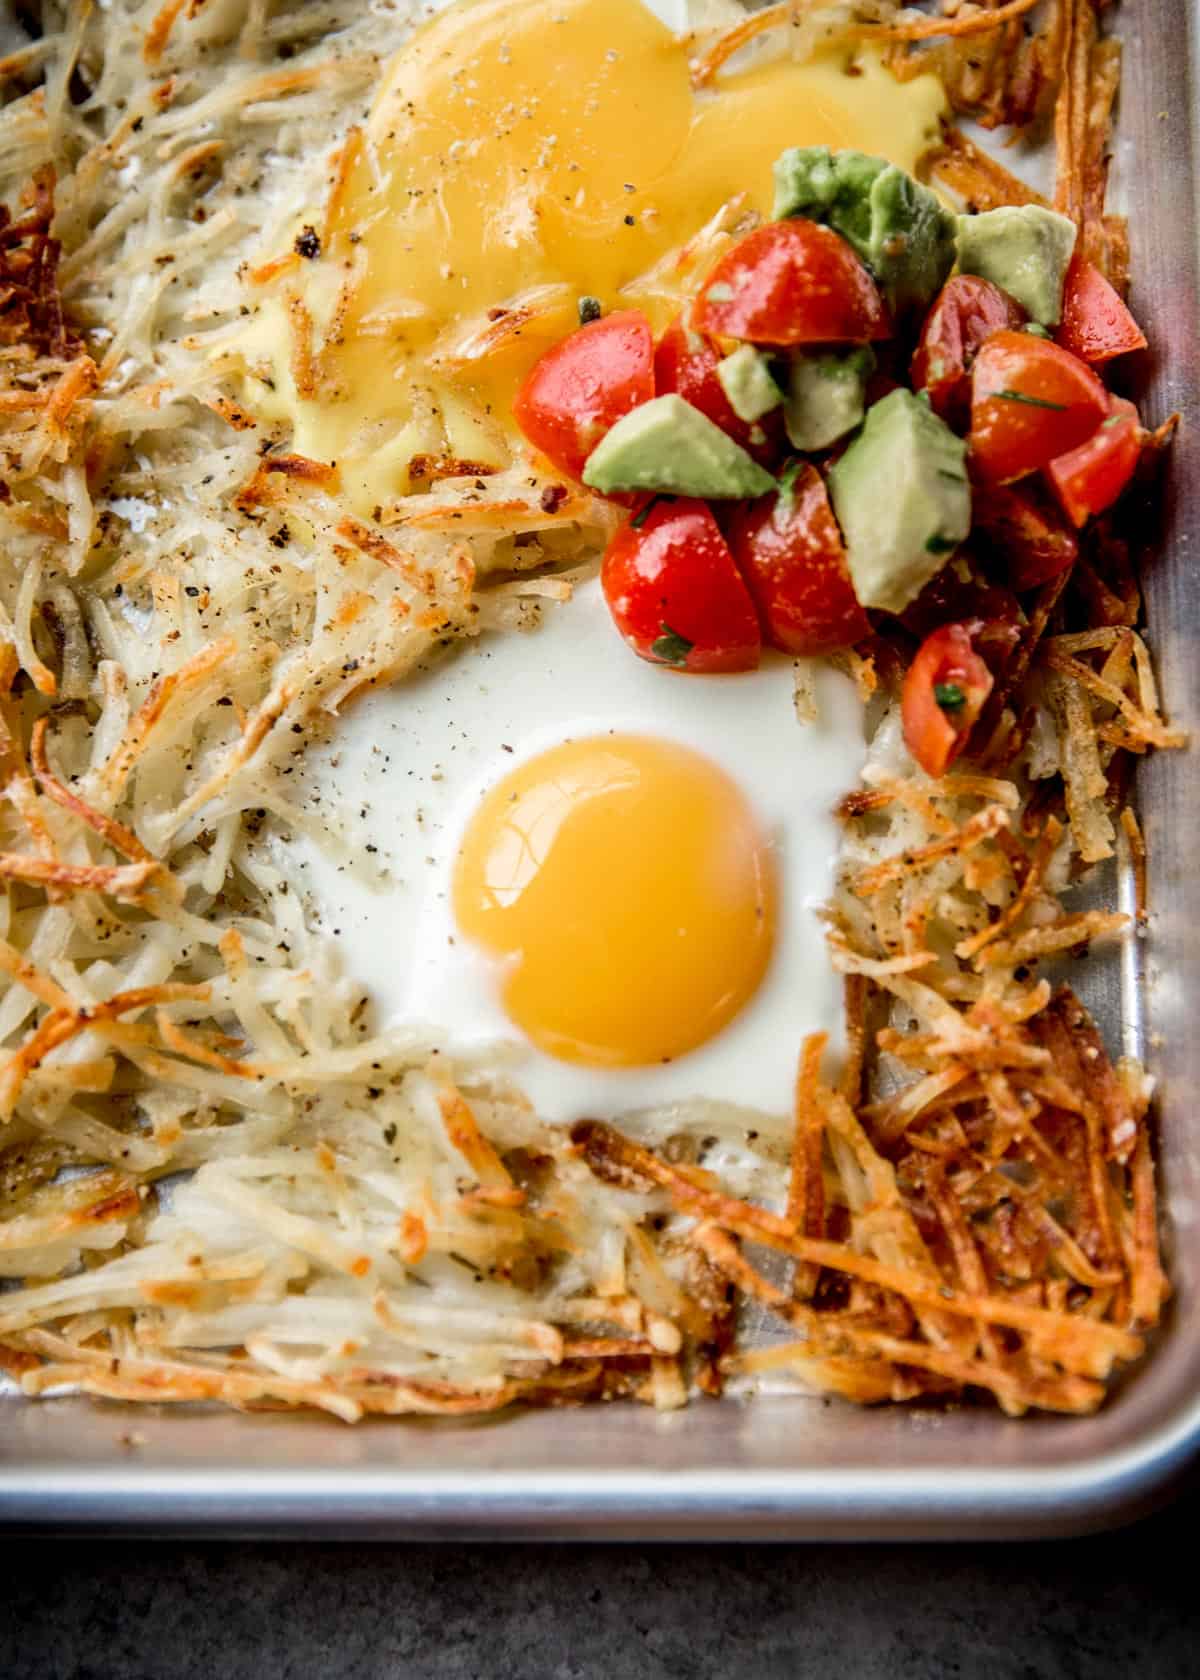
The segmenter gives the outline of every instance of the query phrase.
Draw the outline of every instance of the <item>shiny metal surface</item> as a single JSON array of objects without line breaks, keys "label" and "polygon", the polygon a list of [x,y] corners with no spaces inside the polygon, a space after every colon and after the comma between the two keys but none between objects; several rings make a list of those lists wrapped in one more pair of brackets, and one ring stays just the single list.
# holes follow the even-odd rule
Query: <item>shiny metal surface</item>
[{"label": "shiny metal surface", "polygon": [[[1177,1293],[1155,1353],[1096,1418],[1007,1420],[983,1410],[922,1414],[795,1401],[703,1403],[664,1418],[634,1407],[565,1411],[482,1424],[371,1423],[352,1430],[319,1418],[134,1410],[67,1399],[35,1405],[0,1400],[0,1523],[12,1529],[386,1536],[933,1538],[1073,1533],[1110,1523],[1158,1497],[1200,1441],[1200,1032],[1200,781],[1194,757],[1172,753],[1149,762],[1139,785],[1151,860],[1151,927],[1145,949],[1091,970],[1086,992],[1116,1043],[1141,1044],[1159,1081],[1170,1266]],[[1147,586],[1150,622],[1172,719],[1200,726],[1200,282],[1197,150],[1200,115],[1199,18],[1194,0],[1159,0],[1125,12],[1126,62],[1117,164],[1118,194],[1131,215],[1137,313],[1150,324],[1159,354],[1140,393],[1153,420],[1179,408],[1184,415]]]}]

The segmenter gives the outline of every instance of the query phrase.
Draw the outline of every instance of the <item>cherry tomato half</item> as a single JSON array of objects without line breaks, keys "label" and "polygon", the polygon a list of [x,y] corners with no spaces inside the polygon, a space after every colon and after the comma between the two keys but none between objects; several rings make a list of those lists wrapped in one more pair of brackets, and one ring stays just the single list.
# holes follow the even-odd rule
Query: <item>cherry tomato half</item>
[{"label": "cherry tomato half", "polygon": [[1061,319],[1054,338],[1059,345],[1091,364],[1100,364],[1120,355],[1146,347],[1147,339],[1118,293],[1095,265],[1076,257],[1072,259],[1065,279]]},{"label": "cherry tomato half", "polygon": [[1014,481],[1048,464],[1052,459],[1084,442],[1109,414],[1109,396],[1101,381],[1086,364],[1054,343],[1022,332],[1002,331],[992,336],[977,354],[972,372],[971,422],[969,464],[977,477],[988,484]]},{"label": "cherry tomato half", "polygon": [[675,392],[702,412],[762,464],[772,465],[781,451],[783,434],[782,409],[769,413],[754,425],[742,420],[733,409],[716,373],[722,354],[707,337],[688,328],[682,316],[677,316],[664,331],[655,353],[654,370],[657,395]]},{"label": "cherry tomato half", "polygon": [[1113,398],[1109,416],[1092,436],[1074,449],[1055,458],[1046,468],[1045,476],[1068,518],[1077,526],[1081,526],[1115,502],[1131,480],[1139,461],[1144,437],[1136,407],[1125,399]]},{"label": "cherry tomato half", "polygon": [[648,504],[615,535],[604,556],[601,575],[604,593],[615,624],[626,642],[644,659],[691,672],[712,673],[752,670],[760,661],[761,635],[752,599],[708,506],[699,500],[660,498]]},{"label": "cherry tomato half", "polygon": [[832,230],[809,220],[791,220],[767,224],[748,234],[720,258],[703,286],[695,310],[695,324],[703,333],[779,347],[815,343],[862,343],[888,337],[890,330],[885,307],[872,278],[849,244]]},{"label": "cherry tomato half", "polygon": [[617,312],[580,327],[545,354],[532,369],[513,402],[513,414],[523,434],[561,471],[580,479],[585,462],[597,443],[620,417],[655,395],[652,334],[648,319],[639,310]]},{"label": "cherry tomato half", "polygon": [[925,639],[905,677],[900,700],[904,740],[911,754],[928,774],[939,778],[960,754],[992,688],[994,679],[985,662],[973,651],[973,639],[982,626],[976,621],[943,625]]},{"label": "cherry tomato half", "polygon": [[976,528],[982,531],[1004,560],[1009,583],[1014,590],[1023,591],[1037,587],[1068,569],[1078,557],[1078,541],[1059,511],[1037,486],[995,486],[977,491],[973,500],[973,518]]},{"label": "cherry tomato half", "polygon": [[756,604],[767,642],[794,654],[813,655],[852,645],[869,633],[870,623],[853,590],[840,531],[829,504],[824,482],[812,464],[800,464],[786,489],[737,508],[728,525],[731,552]]},{"label": "cherry tomato half", "polygon": [[982,344],[997,331],[1021,327],[1026,313],[1012,297],[984,278],[958,274],[946,282],[927,315],[911,365],[912,387],[926,391],[934,411],[949,424],[966,427],[970,406],[969,370]]}]

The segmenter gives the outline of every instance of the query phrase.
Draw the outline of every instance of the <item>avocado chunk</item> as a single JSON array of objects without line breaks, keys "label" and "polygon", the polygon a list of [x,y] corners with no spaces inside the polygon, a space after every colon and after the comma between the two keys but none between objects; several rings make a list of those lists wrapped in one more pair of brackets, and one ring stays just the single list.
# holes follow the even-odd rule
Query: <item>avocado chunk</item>
[{"label": "avocado chunk", "polygon": [[850,572],[856,595],[864,606],[894,613],[901,612],[936,574],[971,529],[971,499],[965,464],[965,445],[921,398],[900,387],[871,407],[862,430],[829,472],[831,500],[845,539]]},{"label": "avocado chunk", "polygon": [[753,346],[745,343],[723,359],[716,369],[718,379],[735,414],[743,421],[753,423],[783,402],[783,394],[772,374],[768,358]]},{"label": "avocado chunk", "polygon": [[825,223],[847,239],[874,276],[892,311],[898,314],[926,306],[954,266],[956,217],[942,206],[933,192],[887,160],[854,151],[819,146],[787,149],[774,163],[774,218],[804,217]]},{"label": "avocado chunk", "polygon": [[618,420],[588,457],[583,474],[584,483],[603,493],[646,491],[700,498],[731,499],[756,497],[775,488],[775,480],[737,443],[690,403],[673,393],[650,399]]},{"label": "avocado chunk", "polygon": [[792,446],[801,452],[827,448],[859,424],[864,416],[866,383],[874,367],[875,357],[867,346],[850,351],[795,355],[791,363],[784,413],[786,431]]},{"label": "avocado chunk", "polygon": [[1076,225],[1069,218],[1039,205],[1008,206],[976,214],[958,216],[958,250],[960,271],[987,279],[1005,291],[1026,309],[1033,321],[1049,328],[1060,321],[1064,280],[1077,237]]}]

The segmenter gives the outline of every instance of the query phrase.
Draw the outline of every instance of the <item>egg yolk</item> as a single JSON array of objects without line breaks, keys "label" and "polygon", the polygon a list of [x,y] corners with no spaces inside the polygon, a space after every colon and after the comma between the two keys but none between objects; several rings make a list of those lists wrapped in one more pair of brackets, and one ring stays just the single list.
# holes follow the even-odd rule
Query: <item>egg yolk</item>
[{"label": "egg yolk", "polygon": [[640,1066],[676,1058],[718,1033],[755,993],[769,962],[774,934],[775,879],[771,847],[740,790],[717,766],[689,748],[645,737],[615,734],[563,743],[521,765],[488,792],[473,816],[455,865],[452,908],[461,931],[499,961],[504,1008],[529,1041],[557,1059],[601,1067]]}]

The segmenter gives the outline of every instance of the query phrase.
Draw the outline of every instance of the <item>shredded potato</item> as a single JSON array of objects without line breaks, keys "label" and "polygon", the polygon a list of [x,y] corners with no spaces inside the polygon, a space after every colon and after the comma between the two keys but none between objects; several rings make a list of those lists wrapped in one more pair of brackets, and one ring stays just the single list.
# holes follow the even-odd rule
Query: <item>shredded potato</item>
[{"label": "shredded potato", "polygon": [[[983,1393],[1009,1412],[1094,1409],[1116,1364],[1136,1358],[1168,1292],[1158,1255],[1148,1081],[1134,1065],[1114,1067],[1074,994],[1037,976],[1038,959],[1123,933],[1125,917],[1061,904],[1079,870],[1128,848],[1144,908],[1144,843],[1118,774],[1129,756],[1182,741],[1161,718],[1124,539],[1105,524],[1073,579],[1044,588],[972,741],[974,762],[933,783],[906,761],[890,693],[895,654],[878,639],[842,660],[881,717],[863,787],[845,800],[843,879],[828,913],[831,958],[846,977],[849,1053],[835,1089],[816,1038],[800,1049],[795,1117],[759,1117],[705,1101],[568,1131],[541,1122],[518,1091],[414,1031],[367,1032],[360,993],[307,922],[269,841],[306,821],[287,794],[292,759],[368,686],[402,680],[437,642],[529,625],[607,539],[612,510],[523,462],[495,473],[462,456],[436,404],[415,428],[408,495],[366,522],[349,508],[334,467],[307,459],[245,412],[214,354],[237,327],[242,284],[288,284],[287,231],[301,209],[319,226],[348,171],[370,82],[416,6],[325,7],[114,0],[96,7],[46,4],[44,38],[4,60],[8,99],[0,115],[0,443],[6,460],[0,510],[0,976],[0,1359],[27,1395],[70,1386],[106,1398],[320,1408],[348,1422],[370,1413],[455,1415],[626,1396],[668,1409],[699,1393],[779,1381],[867,1402]],[[781,5],[697,42],[696,83],[710,82],[750,40],[785,28],[797,56],[834,37],[886,39],[896,75],[936,68],[956,107],[989,122],[1024,121],[1055,104],[1060,206],[1080,222],[1086,251],[1122,284],[1124,234],[1103,208],[1104,150],[1118,64],[1087,0],[1051,0],[1033,29],[1026,0],[919,14],[869,6]],[[943,186],[979,208],[1035,196],[953,130],[928,161]],[[292,292],[297,389],[317,390],[322,371],[302,299]],[[734,203],[672,261],[700,270],[744,214]],[[792,1339],[757,1348],[738,1335],[743,1304],[767,1307]]]}]

